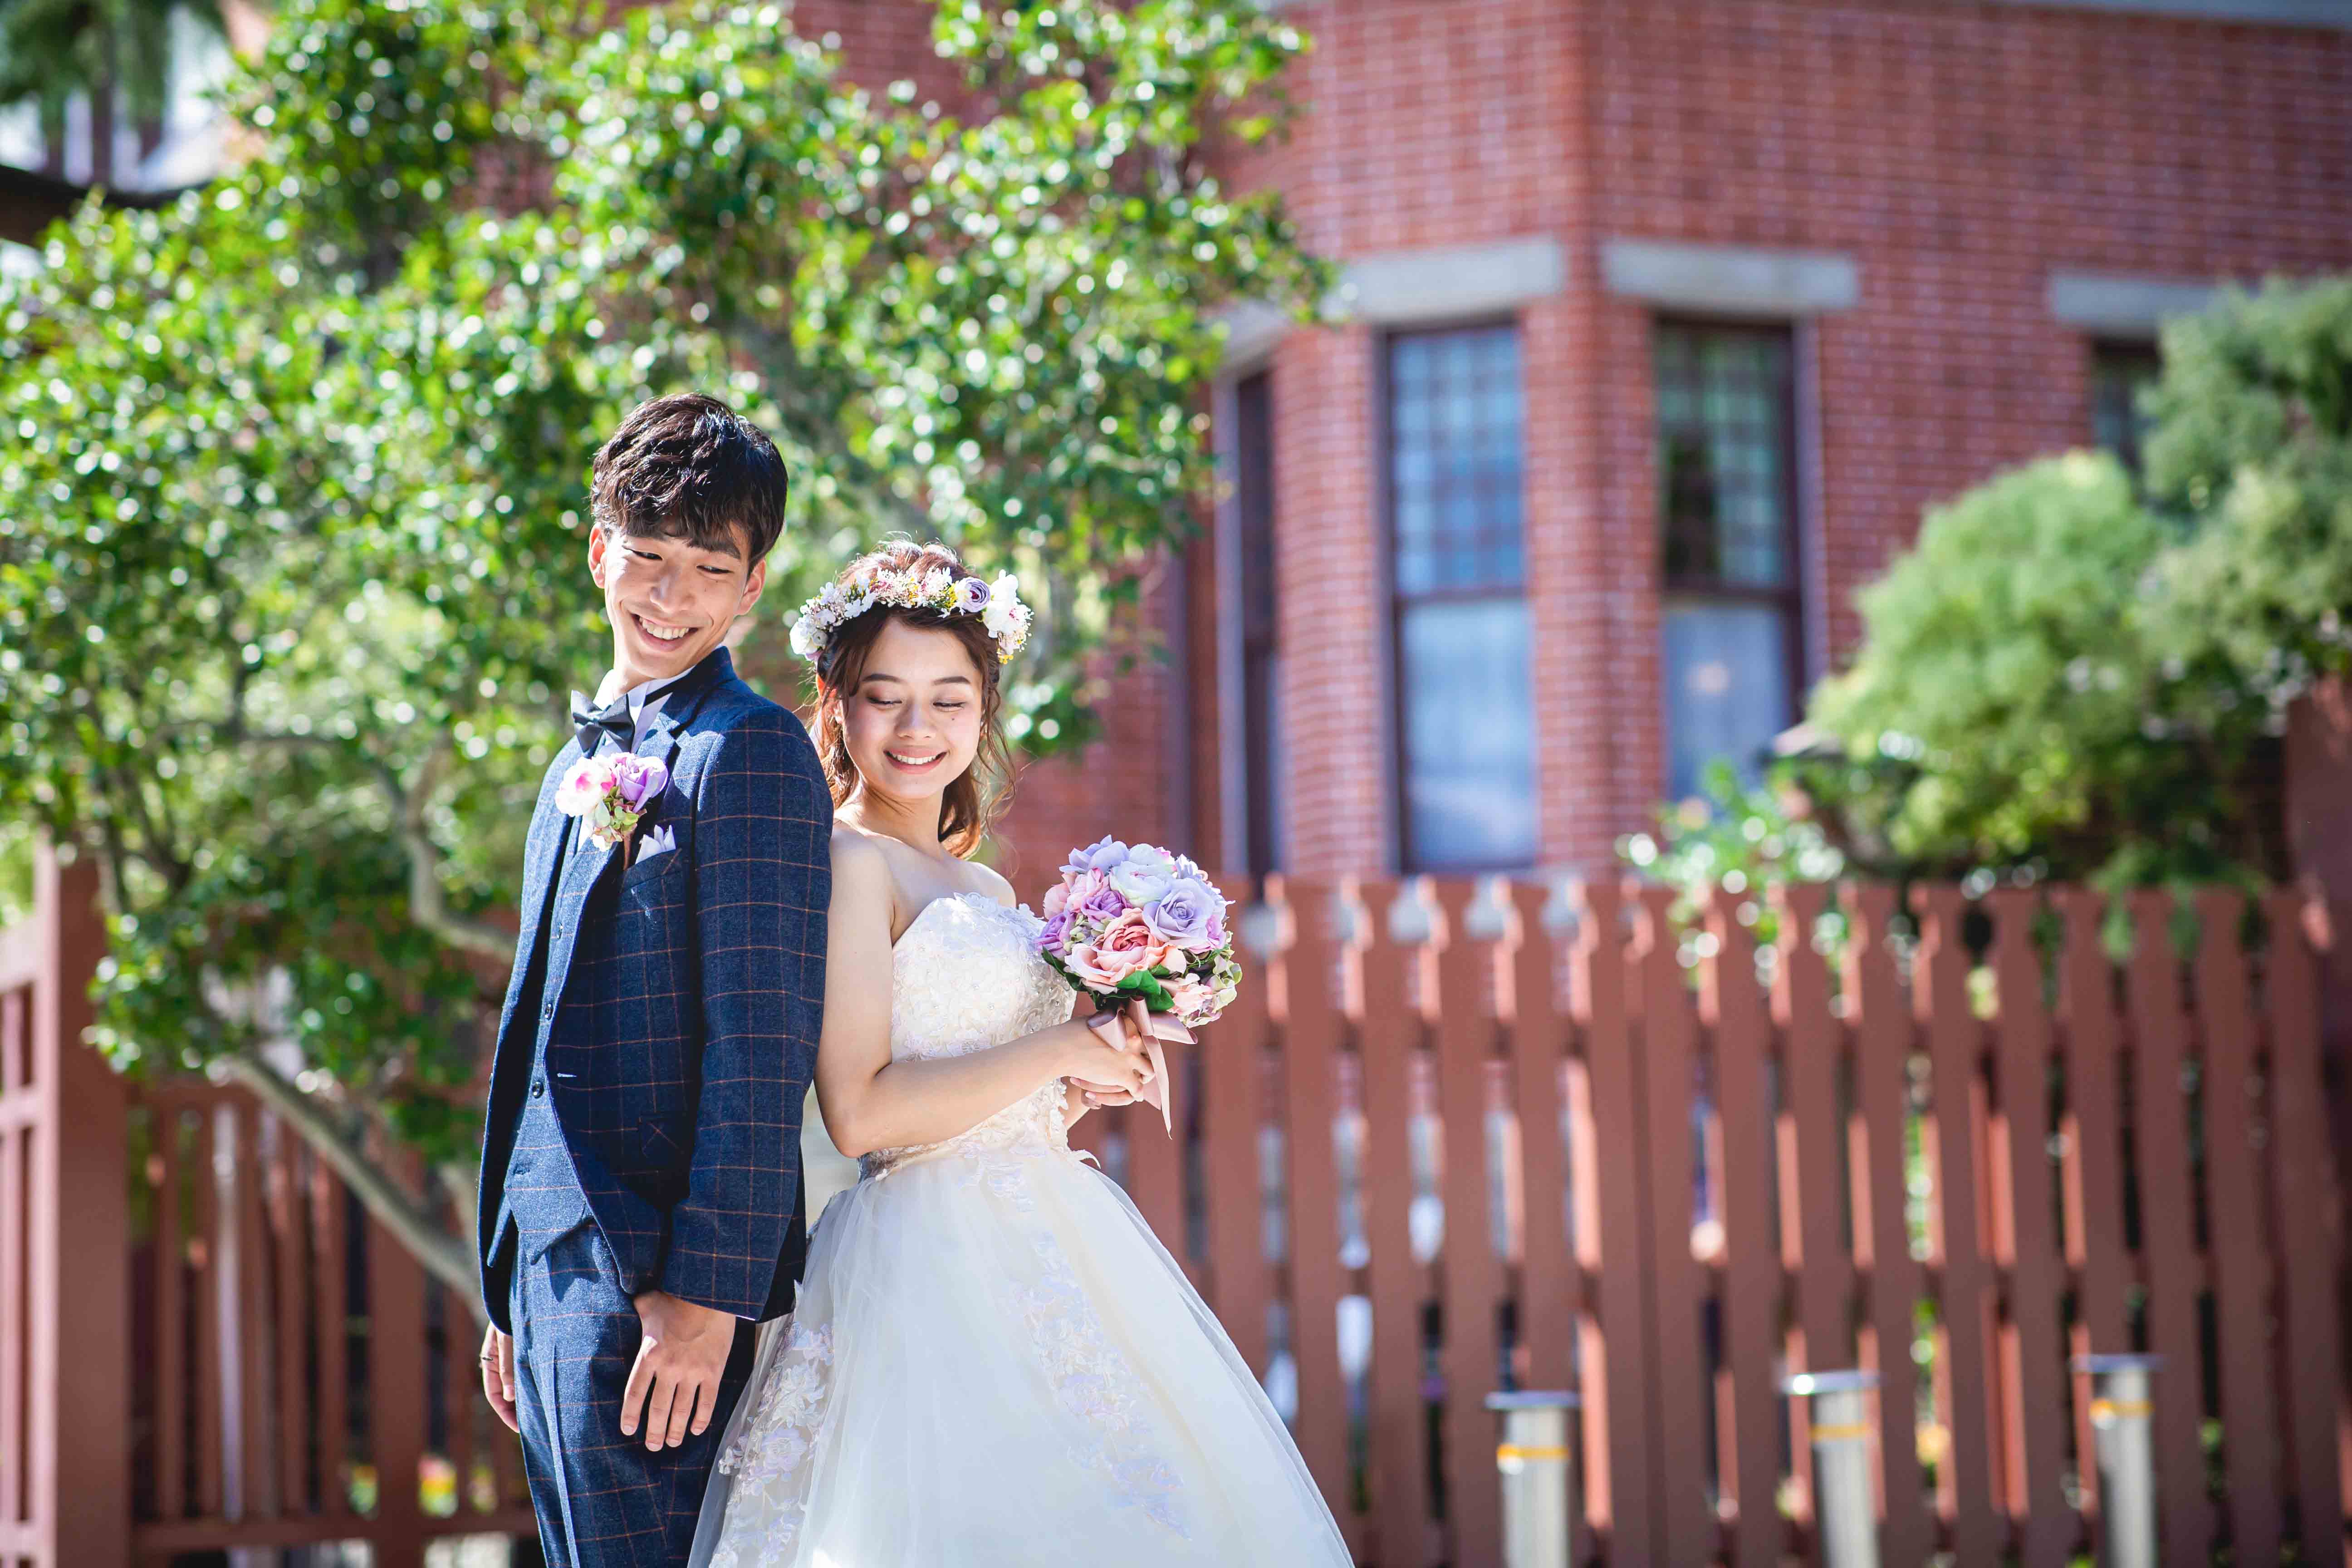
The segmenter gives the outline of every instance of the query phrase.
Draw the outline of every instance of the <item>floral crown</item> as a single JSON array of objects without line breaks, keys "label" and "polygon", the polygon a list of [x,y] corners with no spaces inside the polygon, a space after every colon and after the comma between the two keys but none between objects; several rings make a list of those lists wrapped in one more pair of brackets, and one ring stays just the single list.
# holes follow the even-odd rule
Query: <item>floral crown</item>
[{"label": "floral crown", "polygon": [[948,616],[977,616],[996,644],[1000,663],[1008,662],[1026,641],[1034,614],[1019,598],[1015,575],[1000,573],[992,584],[940,565],[919,571],[869,563],[850,574],[847,580],[830,584],[802,605],[791,632],[791,647],[799,658],[814,663],[836,629],[874,607],[930,609]]}]

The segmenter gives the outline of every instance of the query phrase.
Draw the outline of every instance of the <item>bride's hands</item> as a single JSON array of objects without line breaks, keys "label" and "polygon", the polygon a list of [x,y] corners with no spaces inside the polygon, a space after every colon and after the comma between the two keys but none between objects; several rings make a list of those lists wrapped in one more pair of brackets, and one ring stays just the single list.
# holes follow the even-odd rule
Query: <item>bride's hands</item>
[{"label": "bride's hands", "polygon": [[1085,1083],[1099,1092],[1121,1092],[1132,1100],[1155,1076],[1139,1025],[1129,1013],[1101,1013],[1086,1019],[1074,1018],[1062,1026],[1065,1053],[1058,1076]]}]

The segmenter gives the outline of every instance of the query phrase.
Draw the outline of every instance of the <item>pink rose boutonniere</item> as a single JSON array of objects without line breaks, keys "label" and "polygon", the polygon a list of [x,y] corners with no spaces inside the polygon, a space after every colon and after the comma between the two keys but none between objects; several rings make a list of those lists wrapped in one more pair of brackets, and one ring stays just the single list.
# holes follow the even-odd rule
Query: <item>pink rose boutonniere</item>
[{"label": "pink rose boutonniere", "polygon": [[625,752],[614,756],[581,759],[565,773],[558,788],[556,803],[564,815],[581,819],[581,828],[591,843],[606,849],[627,843],[646,816],[651,801],[667,785],[667,768],[658,761]]}]

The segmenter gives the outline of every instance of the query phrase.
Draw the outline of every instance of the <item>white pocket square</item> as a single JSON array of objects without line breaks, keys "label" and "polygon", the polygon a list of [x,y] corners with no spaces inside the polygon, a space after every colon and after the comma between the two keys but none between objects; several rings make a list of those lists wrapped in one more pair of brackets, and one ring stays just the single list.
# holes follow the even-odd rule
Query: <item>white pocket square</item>
[{"label": "white pocket square", "polygon": [[647,828],[640,839],[635,858],[639,864],[655,856],[673,851],[676,847],[673,828],[667,825],[656,825]]}]

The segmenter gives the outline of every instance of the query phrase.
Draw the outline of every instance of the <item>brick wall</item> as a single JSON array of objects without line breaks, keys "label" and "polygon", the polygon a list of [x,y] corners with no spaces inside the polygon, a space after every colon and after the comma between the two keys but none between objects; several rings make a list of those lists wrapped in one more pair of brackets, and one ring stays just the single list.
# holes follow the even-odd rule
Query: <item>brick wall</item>
[{"label": "brick wall", "polygon": [[[2352,33],[1944,0],[1329,0],[1285,9],[1317,41],[1291,88],[1307,110],[1285,143],[1237,161],[1237,181],[1281,187],[1311,247],[1337,257],[1549,235],[1565,247],[1567,287],[1521,310],[1535,712],[1495,717],[1537,726],[1543,859],[1553,864],[1604,861],[1613,836],[1648,824],[1664,779],[1648,307],[1604,291],[1597,260],[1603,238],[1665,239],[1843,252],[1860,267],[1859,304],[1800,327],[1817,395],[1819,487],[1802,521],[1815,661],[1843,658],[1859,635],[1852,597],[1914,533],[1922,509],[2019,461],[2088,441],[2087,339],[2052,319],[2046,294],[2053,268],[2190,280],[2352,267]],[[1293,867],[1315,874],[1388,868],[1393,835],[1377,416],[1380,332],[1364,325],[1288,336],[1272,359]],[[1024,893],[1066,845],[1102,831],[1184,840],[1218,861],[1210,552],[1195,551],[1192,599],[1170,592],[1154,604],[1167,631],[1190,614],[1191,658],[1119,685],[1109,742],[1027,773],[1004,834]],[[923,6],[802,5],[804,28],[835,13],[857,75],[929,74]],[[1170,778],[1186,753],[1155,741],[1175,725],[1188,680],[1195,721],[1189,806]]]}]

